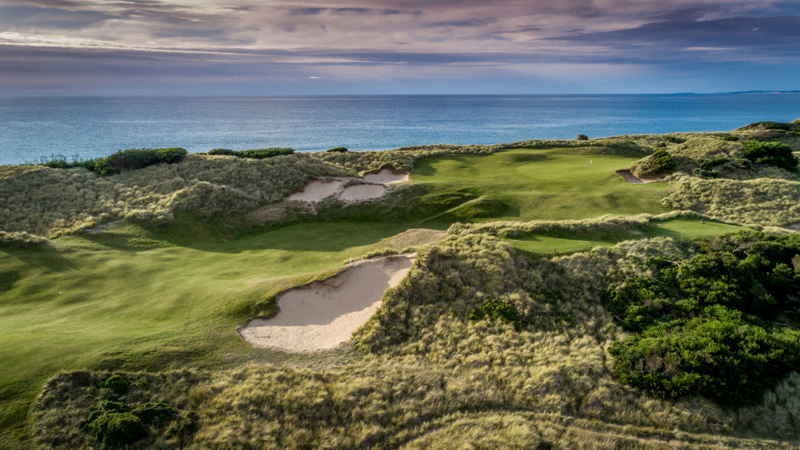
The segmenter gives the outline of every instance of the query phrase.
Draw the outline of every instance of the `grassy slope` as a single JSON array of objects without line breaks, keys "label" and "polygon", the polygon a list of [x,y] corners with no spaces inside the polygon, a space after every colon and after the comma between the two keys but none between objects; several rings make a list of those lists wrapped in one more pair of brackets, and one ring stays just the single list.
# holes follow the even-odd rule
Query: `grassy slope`
[{"label": "grassy slope", "polygon": [[[345,259],[390,246],[383,240],[420,223],[361,223],[327,222],[294,225],[231,241],[186,245],[187,235],[179,239],[185,245],[174,245],[174,236],[155,236],[137,227],[121,226],[101,234],[57,239],[50,248],[0,251],[0,330],[0,417],[0,428],[5,429],[3,439],[9,445],[23,436],[27,407],[43,381],[59,370],[83,368],[158,369],[177,366],[218,367],[266,354],[243,344],[232,330],[250,316],[272,312],[271,297],[279,291],[336,269]],[[612,172],[627,166],[639,155],[579,154],[574,150],[550,149],[546,150],[510,150],[493,155],[443,157],[420,161],[411,178],[445,191],[462,188],[474,189],[509,206],[500,216],[522,220],[539,219],[588,218],[608,213],[628,214],[665,211],[656,198],[668,189],[664,184],[629,185]],[[560,242],[546,242],[545,249],[575,250],[573,240],[564,239]],[[696,236],[692,226],[684,223],[673,230],[679,235]],[[631,237],[620,235],[595,239],[606,243]],[[440,216],[436,222],[452,220]]]},{"label": "grassy slope", "polygon": [[[1,296],[0,311],[0,391],[0,429],[19,434],[30,401],[43,381],[58,371],[87,367],[120,367],[161,369],[191,360],[193,365],[210,366],[245,357],[252,351],[233,331],[249,314],[270,313],[274,305],[269,299],[277,292],[338,268],[346,259],[390,246],[383,240],[408,228],[406,224],[309,223],[290,226],[235,241],[181,247],[153,239],[137,227],[123,227],[112,232],[57,239],[50,248],[0,251]],[[240,305],[264,305],[257,311]]]},{"label": "grassy slope", "polygon": [[599,246],[606,247],[615,245],[623,240],[634,240],[657,237],[670,237],[677,239],[689,240],[715,236],[738,231],[743,228],[737,226],[711,222],[702,223],[697,219],[681,219],[657,224],[640,231],[597,232],[578,235],[557,232],[539,235],[530,235],[506,240],[511,244],[519,249],[535,253],[571,252],[588,250]]},{"label": "grassy slope", "polygon": [[565,149],[549,149],[543,150],[513,149],[486,156],[452,156],[427,159],[418,162],[411,179],[421,182],[460,187],[476,187],[485,195],[505,203],[509,207],[499,217],[518,220],[551,219],[579,219],[611,214],[661,213],[667,211],[659,202],[659,198],[668,192],[669,188],[664,182],[641,185],[628,184],[613,172],[627,167],[642,156],[638,154],[601,154],[581,153],[587,150]]}]

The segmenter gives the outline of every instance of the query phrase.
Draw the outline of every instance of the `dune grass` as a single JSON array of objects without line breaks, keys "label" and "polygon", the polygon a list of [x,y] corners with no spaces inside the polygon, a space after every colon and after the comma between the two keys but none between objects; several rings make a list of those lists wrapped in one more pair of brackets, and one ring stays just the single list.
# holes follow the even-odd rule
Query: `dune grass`
[{"label": "dune grass", "polygon": [[[634,185],[627,183],[614,172],[625,168],[642,156],[637,153],[598,153],[606,150],[554,148],[550,149],[520,149],[506,150],[485,156],[444,156],[418,161],[411,175],[412,180],[441,186],[478,189],[484,201],[477,203],[476,218],[502,218],[518,220],[551,219],[580,219],[610,214],[662,213],[668,210],[658,200],[670,190],[666,183]],[[470,213],[462,211],[452,211],[464,217]],[[490,214],[480,214],[488,209]],[[504,208],[499,207],[498,203],[505,204]]]},{"label": "dune grass", "polygon": [[524,235],[507,240],[512,246],[528,252],[544,254],[561,253],[568,253],[587,250],[597,247],[609,247],[626,240],[637,240],[658,237],[669,237],[680,240],[691,240],[722,235],[744,229],[738,226],[712,222],[701,223],[699,219],[679,219],[665,222],[656,222],[643,230],[627,230],[608,232],[597,232],[578,234],[558,231],[549,233]]}]

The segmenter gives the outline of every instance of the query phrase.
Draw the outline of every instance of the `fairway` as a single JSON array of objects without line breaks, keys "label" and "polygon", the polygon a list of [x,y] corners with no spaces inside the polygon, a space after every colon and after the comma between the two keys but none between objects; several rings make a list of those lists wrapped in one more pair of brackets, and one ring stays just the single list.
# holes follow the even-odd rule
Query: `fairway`
[{"label": "fairway", "polygon": [[712,222],[701,223],[699,219],[680,219],[666,222],[657,222],[641,231],[598,232],[582,234],[572,234],[564,232],[557,232],[544,234],[528,235],[512,239],[506,239],[510,244],[520,249],[533,253],[565,253],[589,250],[595,247],[603,247],[612,246],[622,241],[629,240],[637,240],[658,237],[669,237],[681,240],[690,240],[711,237],[741,231],[746,228],[738,226]]},{"label": "fairway", "polygon": [[280,291],[332,273],[349,258],[392,247],[386,239],[409,228],[407,224],[303,223],[232,241],[178,247],[150,237],[146,231],[134,226],[122,226],[101,234],[61,238],[42,249],[13,249],[0,251],[0,330],[0,429],[22,425],[29,403],[44,380],[60,370],[104,367],[159,370],[189,362],[194,366],[218,366],[256,353],[234,332],[236,327],[252,317],[274,313],[273,296]]},{"label": "fairway", "polygon": [[451,156],[432,158],[419,161],[411,176],[412,180],[437,185],[478,189],[482,195],[495,199],[506,205],[505,212],[489,215],[483,219],[502,218],[527,221],[538,219],[545,220],[580,219],[612,214],[662,213],[668,210],[658,202],[670,189],[667,183],[627,184],[615,171],[626,168],[642,155],[623,153],[601,153],[595,149],[525,149],[508,150],[485,156]]}]

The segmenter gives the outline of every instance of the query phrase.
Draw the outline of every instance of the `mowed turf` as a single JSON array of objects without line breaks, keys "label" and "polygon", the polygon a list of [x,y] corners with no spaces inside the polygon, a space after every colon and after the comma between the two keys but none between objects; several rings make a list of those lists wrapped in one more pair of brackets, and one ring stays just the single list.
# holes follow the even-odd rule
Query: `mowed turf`
[{"label": "mowed turf", "polygon": [[642,213],[661,213],[668,210],[659,201],[670,189],[666,183],[628,184],[614,172],[627,168],[634,161],[640,159],[643,155],[626,153],[585,153],[593,149],[556,148],[552,149],[513,149],[485,156],[462,155],[432,158],[418,161],[411,177],[414,181],[462,188],[477,188],[483,196],[502,202],[507,207],[501,213],[496,206],[479,221],[503,218],[525,221],[539,219],[545,220],[580,219],[610,214],[628,215]]},{"label": "mowed turf", "polygon": [[701,223],[699,219],[680,219],[666,222],[656,222],[651,226],[641,230],[609,232],[599,232],[580,234],[572,234],[564,232],[557,232],[538,235],[528,235],[505,240],[519,249],[534,253],[546,254],[559,253],[566,253],[589,250],[596,247],[608,247],[627,240],[637,240],[656,237],[669,237],[680,240],[692,240],[722,235],[743,230],[743,227],[713,222]]},{"label": "mowed turf", "polygon": [[0,448],[7,448],[21,437],[28,407],[44,380],[61,370],[93,368],[158,370],[189,363],[193,366],[218,366],[261,354],[240,339],[234,329],[249,318],[274,312],[273,296],[280,291],[332,273],[349,258],[391,247],[385,239],[409,228],[406,224],[304,223],[237,240],[186,247],[175,246],[149,237],[147,232],[132,226],[122,226],[101,234],[62,238],[43,249],[0,250],[0,399]]}]

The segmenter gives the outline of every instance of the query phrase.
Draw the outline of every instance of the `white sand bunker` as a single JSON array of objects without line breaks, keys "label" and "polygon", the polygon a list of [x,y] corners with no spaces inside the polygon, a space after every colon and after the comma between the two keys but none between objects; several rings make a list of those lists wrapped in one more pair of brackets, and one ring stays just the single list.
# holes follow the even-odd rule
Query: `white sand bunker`
[{"label": "white sand bunker", "polygon": [[378,198],[384,195],[388,188],[382,184],[354,184],[346,187],[338,196],[338,198],[344,201],[360,201]]},{"label": "white sand bunker", "polygon": [[339,179],[329,181],[313,180],[306,184],[302,191],[291,194],[288,198],[289,201],[300,201],[315,202],[336,194],[340,192],[346,181]]},{"label": "white sand bunker", "polygon": [[409,181],[410,177],[408,173],[396,170],[390,167],[386,167],[375,173],[365,174],[363,178],[365,182],[375,183],[390,184]]},{"label": "white sand bunker", "polygon": [[368,320],[376,311],[386,290],[399,284],[411,267],[415,254],[405,254],[371,259],[355,262],[333,277],[286,291],[277,297],[279,313],[271,319],[254,319],[238,330],[241,337],[255,347],[275,349],[292,352],[308,352],[331,349],[350,339],[352,333]]}]

